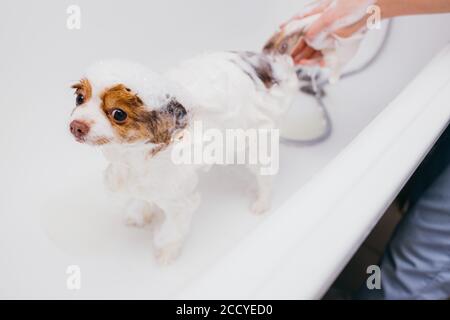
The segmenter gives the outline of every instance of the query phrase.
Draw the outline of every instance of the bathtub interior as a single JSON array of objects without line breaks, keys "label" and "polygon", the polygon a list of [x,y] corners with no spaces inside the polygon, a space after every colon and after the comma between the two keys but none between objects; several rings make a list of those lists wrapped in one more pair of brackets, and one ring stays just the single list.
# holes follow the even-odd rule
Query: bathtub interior
[{"label": "bathtub interior", "polygon": [[[302,1],[239,1],[177,0],[144,2],[138,1],[79,1],[82,22],[80,30],[67,30],[66,24],[68,1],[50,2],[6,1],[3,5],[4,18],[0,22],[0,40],[3,45],[0,63],[0,84],[3,89],[0,98],[2,121],[0,129],[1,164],[0,201],[0,297],[18,298],[171,298],[182,288],[190,285],[225,254],[237,246],[265,218],[250,214],[249,176],[240,167],[217,167],[201,177],[200,188],[204,200],[192,223],[192,231],[186,242],[182,256],[172,265],[162,268],[157,266],[152,256],[151,236],[149,230],[130,228],[123,225],[118,200],[108,195],[102,184],[102,171],[106,164],[99,151],[75,143],[68,133],[67,121],[73,106],[73,96],[69,87],[91,62],[108,56],[140,61],[160,72],[177,61],[208,50],[258,50],[280,21],[293,14]],[[273,208],[271,214],[308,180],[338,154],[396,95],[449,39],[450,22],[447,16],[398,18],[387,47],[376,64],[361,74],[327,88],[326,102],[334,125],[333,135],[326,141],[313,147],[282,145],[280,152],[280,171],[276,178]],[[382,30],[370,32],[351,68],[368,58],[382,37]],[[70,264],[81,267],[81,290],[68,290],[66,269]],[[299,101],[311,98],[300,96]]]}]

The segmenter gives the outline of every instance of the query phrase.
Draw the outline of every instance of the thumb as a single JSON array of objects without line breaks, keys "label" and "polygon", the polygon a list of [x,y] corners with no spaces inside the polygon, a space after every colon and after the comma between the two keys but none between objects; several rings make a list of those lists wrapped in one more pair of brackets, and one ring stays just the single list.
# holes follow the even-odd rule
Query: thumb
[{"label": "thumb", "polygon": [[307,30],[305,35],[308,40],[311,40],[319,34],[325,32],[329,31],[329,30],[332,25],[334,21],[334,17],[331,13],[324,12],[317,20],[313,22],[309,28]]}]

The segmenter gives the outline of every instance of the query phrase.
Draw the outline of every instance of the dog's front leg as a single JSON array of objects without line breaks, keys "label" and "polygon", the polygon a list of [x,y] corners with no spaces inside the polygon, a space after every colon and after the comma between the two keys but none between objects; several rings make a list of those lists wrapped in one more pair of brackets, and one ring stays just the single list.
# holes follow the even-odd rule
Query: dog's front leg
[{"label": "dog's front leg", "polygon": [[154,231],[154,246],[156,251],[155,256],[159,263],[165,265],[174,260],[180,253],[184,241],[190,229],[190,226],[193,214],[197,209],[200,203],[200,196],[197,192],[168,201],[157,205],[162,209],[164,213]]},{"label": "dog's front leg", "polygon": [[153,218],[162,211],[154,204],[150,202],[142,200],[136,199],[132,199],[127,202],[125,209],[125,224],[131,226],[139,227],[143,227],[148,224],[152,222]]}]

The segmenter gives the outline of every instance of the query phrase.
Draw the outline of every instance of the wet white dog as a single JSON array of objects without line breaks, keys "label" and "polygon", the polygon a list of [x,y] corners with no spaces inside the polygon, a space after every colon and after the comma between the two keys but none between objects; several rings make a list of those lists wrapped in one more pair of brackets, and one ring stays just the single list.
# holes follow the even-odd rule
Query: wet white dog
[{"label": "wet white dog", "polygon": [[[191,132],[194,121],[201,121],[204,128],[229,129],[275,129],[277,118],[287,110],[298,91],[299,83],[291,58],[287,55],[271,54],[267,52],[260,54],[245,52],[223,52],[203,55],[185,62],[163,75],[159,75],[138,64],[121,61],[102,61],[90,67],[79,82],[72,87],[76,90],[76,106],[71,117],[70,129],[77,141],[100,147],[110,164],[105,173],[105,180],[109,189],[127,196],[130,200],[126,208],[127,222],[132,225],[142,226],[151,221],[154,226],[154,243],[157,259],[162,263],[168,263],[179,254],[184,239],[189,231],[191,218],[201,202],[197,187],[197,174],[202,165],[177,165],[172,158],[172,151],[176,144],[184,141],[187,132]],[[255,174],[257,183],[257,196],[251,207],[252,212],[261,213],[270,208],[272,176],[261,175],[258,165],[247,166]],[[244,154],[247,150],[234,150]]]}]

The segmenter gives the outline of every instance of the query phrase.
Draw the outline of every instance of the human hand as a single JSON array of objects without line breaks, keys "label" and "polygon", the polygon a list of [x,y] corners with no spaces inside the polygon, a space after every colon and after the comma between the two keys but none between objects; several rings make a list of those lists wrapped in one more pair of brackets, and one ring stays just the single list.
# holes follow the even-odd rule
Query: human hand
[{"label": "human hand", "polygon": [[310,25],[305,34],[298,42],[291,53],[295,64],[303,64],[309,65],[313,64],[324,65],[323,57],[321,50],[330,45],[330,38],[337,36],[343,38],[347,38],[358,32],[366,26],[367,15],[367,8],[371,5],[375,4],[376,0],[319,0],[308,5],[298,14],[282,25],[282,28],[293,21],[303,19],[313,15],[320,14],[320,16]]}]

